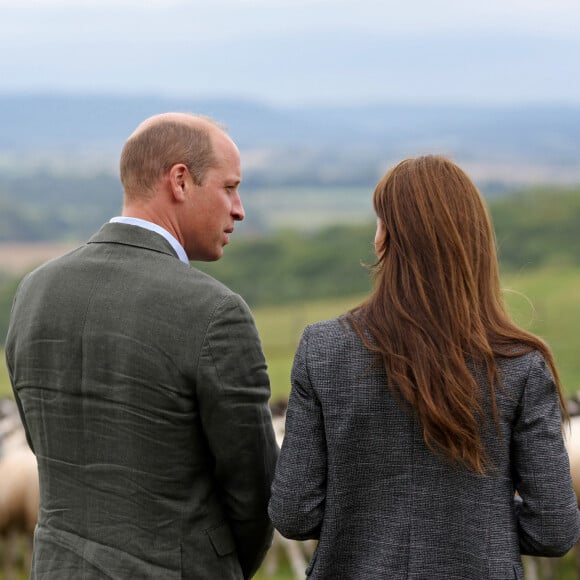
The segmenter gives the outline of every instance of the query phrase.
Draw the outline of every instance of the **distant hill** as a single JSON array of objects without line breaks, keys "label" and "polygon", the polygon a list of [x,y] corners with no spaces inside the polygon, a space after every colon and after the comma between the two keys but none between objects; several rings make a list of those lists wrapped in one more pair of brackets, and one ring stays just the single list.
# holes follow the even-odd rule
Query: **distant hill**
[{"label": "distant hill", "polygon": [[14,172],[31,166],[56,168],[60,171],[115,171],[118,155],[124,141],[140,121],[152,114],[172,110],[197,112],[209,115],[224,123],[243,151],[247,175],[258,183],[277,184],[284,183],[373,184],[389,164],[406,156],[429,152],[445,153],[469,166],[477,179],[494,181],[579,183],[580,179],[580,108],[548,105],[496,106],[380,104],[343,107],[335,106],[273,107],[258,102],[230,99],[205,100],[168,98],[152,96],[133,97],[42,95],[0,95],[0,172]]}]

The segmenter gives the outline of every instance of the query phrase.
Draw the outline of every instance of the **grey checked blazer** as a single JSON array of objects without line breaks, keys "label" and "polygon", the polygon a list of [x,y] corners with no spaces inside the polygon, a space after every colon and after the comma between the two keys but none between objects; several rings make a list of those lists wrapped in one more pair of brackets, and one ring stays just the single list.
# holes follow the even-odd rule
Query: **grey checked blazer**
[{"label": "grey checked blazer", "polygon": [[271,541],[272,528],[266,513],[277,452],[268,404],[270,389],[261,345],[250,311],[242,299],[214,279],[178,260],[168,242],[160,235],[132,225],[107,223],[86,245],[37,269],[24,279],[16,295],[6,347],[9,372],[31,446],[38,459],[41,492],[39,518],[34,540],[32,579],[47,580],[239,580],[250,577],[258,567]]},{"label": "grey checked blazer", "polygon": [[[554,383],[542,357],[536,351],[516,359],[499,361],[506,391],[498,393],[502,433],[499,437],[490,411],[482,430],[486,446],[497,468],[494,473],[481,477],[435,456],[423,443],[422,432],[412,412],[405,411],[386,387],[386,375],[351,327],[334,320],[307,326],[295,357],[285,436],[272,489],[269,512],[275,527],[288,538],[320,540],[308,572],[309,580],[475,580],[524,578],[520,554],[560,555],[568,551],[580,536],[580,516],[571,483],[568,459],[562,437],[559,405]],[[514,490],[520,493],[523,502],[514,504]]]}]

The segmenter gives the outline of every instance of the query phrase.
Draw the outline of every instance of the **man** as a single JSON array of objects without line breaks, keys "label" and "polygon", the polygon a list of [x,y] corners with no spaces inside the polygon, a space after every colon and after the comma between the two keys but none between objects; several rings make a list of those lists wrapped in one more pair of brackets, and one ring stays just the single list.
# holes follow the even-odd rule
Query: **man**
[{"label": "man", "polygon": [[123,216],[110,221],[87,244],[37,269],[23,280],[15,298],[6,348],[9,372],[30,445],[39,461],[40,507],[34,542],[32,579],[221,580],[250,578],[259,566],[271,542],[272,529],[266,513],[277,450],[268,405],[270,390],[264,357],[254,321],[244,301],[220,283],[189,265],[189,260],[218,260],[244,210],[238,192],[241,176],[239,151],[225,132],[210,119],[180,113],[168,113],[145,120],[127,141],[121,156],[121,179],[124,189]]}]

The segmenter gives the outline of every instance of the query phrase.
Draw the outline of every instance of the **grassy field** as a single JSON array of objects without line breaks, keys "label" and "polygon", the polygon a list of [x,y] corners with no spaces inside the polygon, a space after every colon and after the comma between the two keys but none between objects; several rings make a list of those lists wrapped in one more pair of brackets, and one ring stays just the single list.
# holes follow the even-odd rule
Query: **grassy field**
[{"label": "grassy field", "polygon": [[[505,300],[512,315],[519,324],[546,340],[554,352],[565,391],[570,394],[580,390],[580,291],[580,269],[562,268],[543,268],[543,269],[507,275],[502,279],[502,285],[505,290]],[[298,344],[304,326],[314,321],[328,319],[346,311],[363,300],[364,295],[342,299],[303,303],[265,308],[255,310],[256,322],[261,334],[271,377],[273,398],[287,396],[290,387],[289,379],[293,355]]]},{"label": "grassy field", "polygon": [[504,287],[512,290],[506,292],[506,300],[514,318],[524,327],[541,336],[553,350],[564,389],[570,395],[580,390],[580,269],[551,267],[533,271],[524,272],[504,277]]}]

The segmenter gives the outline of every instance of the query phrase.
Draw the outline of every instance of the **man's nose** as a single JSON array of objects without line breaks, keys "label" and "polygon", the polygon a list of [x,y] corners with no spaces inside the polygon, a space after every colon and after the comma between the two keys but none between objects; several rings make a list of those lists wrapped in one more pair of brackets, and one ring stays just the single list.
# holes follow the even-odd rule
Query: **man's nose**
[{"label": "man's nose", "polygon": [[232,209],[232,213],[234,220],[238,221],[242,221],[244,219],[245,215],[244,207],[243,206],[240,195],[238,194],[235,199]]}]

